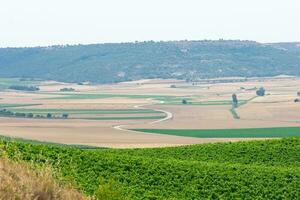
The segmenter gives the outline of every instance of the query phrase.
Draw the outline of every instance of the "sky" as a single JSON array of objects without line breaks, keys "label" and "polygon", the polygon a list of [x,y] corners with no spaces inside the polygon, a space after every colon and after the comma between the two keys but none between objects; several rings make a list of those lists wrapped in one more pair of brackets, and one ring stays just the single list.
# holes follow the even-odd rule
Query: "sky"
[{"label": "sky", "polygon": [[294,0],[25,0],[0,0],[0,47],[19,47],[59,45],[68,44],[81,44],[123,42],[145,41],[149,40],[160,41],[179,40],[230,39],[253,40],[260,42],[285,42],[300,41],[300,0]]}]

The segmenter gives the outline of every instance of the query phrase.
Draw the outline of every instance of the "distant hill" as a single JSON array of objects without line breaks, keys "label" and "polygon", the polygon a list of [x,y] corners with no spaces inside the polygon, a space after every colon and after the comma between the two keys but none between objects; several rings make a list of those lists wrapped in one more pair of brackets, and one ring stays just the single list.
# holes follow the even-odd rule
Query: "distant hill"
[{"label": "distant hill", "polygon": [[194,80],[201,78],[238,76],[252,77],[253,76],[274,76],[282,74],[289,75],[300,75],[300,43],[284,43],[264,44],[251,41],[245,41],[219,40],[217,41],[189,41],[149,42],[109,44],[80,45],[70,46],[60,46],[25,48],[0,48],[0,77],[18,77],[48,79],[71,82],[76,82],[89,81],[99,83],[108,83],[149,78],[172,78]]}]

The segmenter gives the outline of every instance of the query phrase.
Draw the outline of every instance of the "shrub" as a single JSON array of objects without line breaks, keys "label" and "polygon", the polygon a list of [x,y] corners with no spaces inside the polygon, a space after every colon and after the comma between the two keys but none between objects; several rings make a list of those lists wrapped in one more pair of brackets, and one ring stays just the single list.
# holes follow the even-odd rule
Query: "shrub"
[{"label": "shrub", "polygon": [[47,118],[52,118],[52,114],[50,113],[48,113],[47,116]]},{"label": "shrub", "polygon": [[256,92],[257,96],[264,96],[265,94],[265,89],[262,87],[260,87]]},{"label": "shrub", "polygon": [[236,94],[232,94],[232,106],[235,108],[239,107],[238,106],[238,102],[237,95]]},{"label": "shrub", "polygon": [[69,115],[70,114],[64,113],[62,116],[62,118],[67,119]]},{"label": "shrub", "polygon": [[59,90],[62,92],[71,92],[76,90],[73,88],[63,88]]},{"label": "shrub", "polygon": [[13,85],[8,88],[14,90],[29,91],[38,91],[39,89],[39,87],[33,86],[29,86],[17,85]]},{"label": "shrub", "polygon": [[29,113],[25,116],[28,118],[33,118],[34,117],[33,113]]},{"label": "shrub", "polygon": [[26,117],[26,114],[24,113],[15,113],[13,114],[17,117]]}]

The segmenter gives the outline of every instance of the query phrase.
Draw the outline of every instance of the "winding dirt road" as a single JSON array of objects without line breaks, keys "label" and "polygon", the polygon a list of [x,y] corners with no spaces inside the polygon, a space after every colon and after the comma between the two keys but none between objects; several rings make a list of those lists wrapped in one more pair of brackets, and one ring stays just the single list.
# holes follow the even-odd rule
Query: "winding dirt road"
[{"label": "winding dirt road", "polygon": [[[149,122],[147,123],[151,124],[154,124],[163,122],[169,120],[173,118],[173,114],[170,112],[164,110],[158,109],[151,109],[158,112],[162,112],[165,113],[166,116],[163,118],[155,121]],[[112,127],[117,130],[124,131],[137,132],[139,131],[136,131],[124,128],[127,126],[131,125],[133,124],[120,124],[122,125],[118,125],[112,126]],[[144,106],[154,105],[157,103],[151,103],[149,104],[137,105],[133,107],[136,109],[149,109]],[[164,102],[165,101],[160,101],[159,104],[163,104]]]}]

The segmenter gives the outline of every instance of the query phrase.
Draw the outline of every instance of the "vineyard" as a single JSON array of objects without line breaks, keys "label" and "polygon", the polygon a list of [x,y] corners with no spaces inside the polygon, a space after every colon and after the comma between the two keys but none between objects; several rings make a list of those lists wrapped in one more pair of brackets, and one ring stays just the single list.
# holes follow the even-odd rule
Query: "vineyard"
[{"label": "vineyard", "polygon": [[9,157],[11,159],[19,159],[38,164],[49,164],[59,174],[58,178],[73,183],[81,190],[90,195],[97,195],[100,186],[101,191],[107,185],[118,193],[121,199],[239,199],[300,199],[300,137],[260,141],[198,145],[168,148],[148,149],[128,149],[124,150],[100,149],[89,149],[55,145],[56,144],[37,144],[3,138],[0,142],[0,155]]}]

